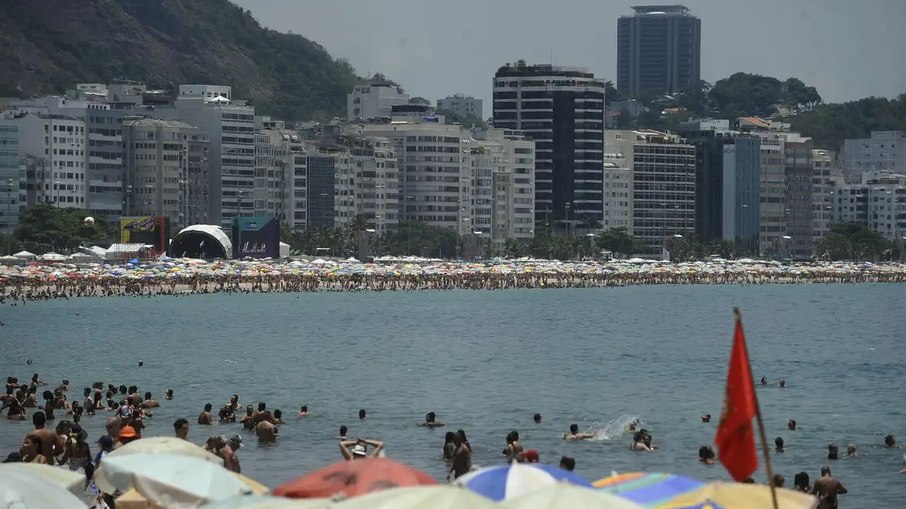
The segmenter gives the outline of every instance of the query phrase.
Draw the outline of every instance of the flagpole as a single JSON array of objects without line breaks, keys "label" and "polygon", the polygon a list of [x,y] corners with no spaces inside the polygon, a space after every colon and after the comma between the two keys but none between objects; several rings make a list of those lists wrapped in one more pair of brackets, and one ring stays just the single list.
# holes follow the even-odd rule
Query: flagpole
[{"label": "flagpole", "polygon": [[[759,431],[765,462],[766,473],[768,478],[768,484],[770,488],[773,505],[773,509],[779,509],[775,485],[773,483],[773,470],[763,421],[757,396],[757,392],[753,390],[753,397],[756,415]],[[734,306],[734,313],[736,321],[741,323],[741,314],[738,308]],[[746,351],[746,358],[749,359],[747,347],[744,342],[743,347]]]}]

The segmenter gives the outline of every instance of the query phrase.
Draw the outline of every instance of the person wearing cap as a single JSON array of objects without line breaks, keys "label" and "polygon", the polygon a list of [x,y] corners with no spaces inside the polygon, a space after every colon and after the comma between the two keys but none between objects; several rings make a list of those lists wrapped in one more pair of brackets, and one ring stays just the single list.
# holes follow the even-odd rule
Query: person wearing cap
[{"label": "person wearing cap", "polygon": [[[383,449],[383,442],[375,440],[371,440],[359,438],[356,440],[347,440],[341,441],[339,445],[342,455],[345,460],[351,460],[378,457]],[[372,447],[370,454],[367,450],[367,445]]]},{"label": "person wearing cap", "polygon": [[538,451],[533,449],[525,451],[523,455],[526,463],[539,463],[540,459]]},{"label": "person wearing cap", "polygon": [[119,433],[118,440],[121,444],[125,445],[140,438],[135,428],[129,425],[127,425],[122,427]]},{"label": "person wearing cap", "polygon": [[242,437],[238,435],[233,435],[221,449],[221,454],[225,468],[236,473],[241,473],[241,467],[239,459],[236,453],[241,446],[242,442]]}]

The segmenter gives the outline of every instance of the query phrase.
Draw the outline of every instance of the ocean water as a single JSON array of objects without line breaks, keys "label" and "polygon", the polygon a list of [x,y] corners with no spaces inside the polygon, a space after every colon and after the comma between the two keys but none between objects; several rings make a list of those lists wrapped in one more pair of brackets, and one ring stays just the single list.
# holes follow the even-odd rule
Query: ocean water
[{"label": "ocean water", "polygon": [[[616,471],[670,471],[707,479],[726,479],[723,467],[698,464],[698,446],[712,443],[720,410],[733,327],[732,306],[741,307],[755,377],[767,376],[772,384],[756,387],[770,441],[782,435],[789,451],[774,457],[774,467],[791,485],[794,474],[804,469],[814,481],[825,463],[851,492],[842,498],[841,507],[905,507],[903,451],[881,448],[884,434],[892,433],[906,443],[906,410],[904,406],[906,287],[894,285],[804,285],[800,286],[658,286],[605,289],[232,295],[140,298],[91,298],[0,307],[0,374],[28,379],[33,371],[55,384],[67,376],[72,382],[71,399],[94,381],[138,386],[160,400],[168,387],[177,395],[146,421],[146,436],[173,434],[172,421],[185,416],[192,424],[189,438],[200,445],[209,435],[243,433],[238,425],[198,426],[194,423],[205,402],[221,407],[236,392],[243,405],[263,401],[284,411],[286,421],[277,445],[260,445],[247,433],[240,454],[244,472],[271,487],[341,458],[336,438],[339,425],[348,425],[350,435],[383,440],[389,457],[412,464],[443,480],[447,469],[440,458],[445,431],[464,428],[475,451],[473,461],[481,466],[501,462],[507,432],[518,429],[525,447],[539,450],[542,461],[557,464],[562,454],[575,457],[578,473],[593,481]],[[659,449],[649,454],[630,452],[625,426],[637,417],[652,434]],[[16,450],[31,425],[0,419],[0,454]],[[828,463],[824,453],[829,442],[856,444],[861,455]],[[560,440],[570,424],[601,431],[599,439],[579,443]],[[82,419],[93,443],[103,428],[104,415]],[[431,410],[448,427],[428,430],[415,425]],[[297,419],[299,405],[308,404],[312,416]],[[789,418],[798,420],[800,431],[785,430]],[[705,411],[715,416],[709,425],[699,421]],[[540,426],[531,421],[535,412],[544,415]],[[363,422],[356,415],[361,407],[369,413]],[[778,388],[777,378],[786,377],[787,388]]]}]

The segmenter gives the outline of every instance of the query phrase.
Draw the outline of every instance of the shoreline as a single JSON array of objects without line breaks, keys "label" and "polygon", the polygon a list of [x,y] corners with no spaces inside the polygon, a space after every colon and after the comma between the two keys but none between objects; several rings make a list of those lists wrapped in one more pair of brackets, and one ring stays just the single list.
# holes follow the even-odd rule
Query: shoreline
[{"label": "shoreline", "polygon": [[180,296],[222,293],[277,293],[484,290],[589,288],[612,288],[647,285],[753,285],[798,284],[906,284],[906,264],[832,263],[783,265],[778,262],[751,260],[672,263],[637,260],[566,262],[543,260],[497,260],[483,263],[447,262],[439,260],[405,259],[392,263],[363,263],[356,261],[294,260],[290,261],[256,260],[215,261],[163,259],[132,265],[38,265],[0,267],[0,301],[34,301],[78,297],[129,296]]}]

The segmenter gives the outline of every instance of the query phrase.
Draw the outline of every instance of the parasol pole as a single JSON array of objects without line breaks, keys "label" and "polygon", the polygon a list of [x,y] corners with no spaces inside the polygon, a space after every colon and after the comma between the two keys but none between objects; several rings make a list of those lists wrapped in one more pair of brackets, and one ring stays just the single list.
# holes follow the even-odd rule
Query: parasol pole
[{"label": "parasol pole", "polygon": [[[757,396],[757,391],[752,391],[756,415],[765,463],[765,467],[773,505],[773,509],[779,509],[779,507],[775,485],[773,483],[773,470],[761,411]],[[738,308],[734,308],[734,314],[737,321],[741,322],[741,314]],[[749,358],[747,349],[747,345],[743,341],[743,347],[746,351],[746,358]]]}]

